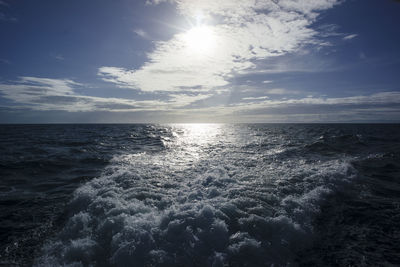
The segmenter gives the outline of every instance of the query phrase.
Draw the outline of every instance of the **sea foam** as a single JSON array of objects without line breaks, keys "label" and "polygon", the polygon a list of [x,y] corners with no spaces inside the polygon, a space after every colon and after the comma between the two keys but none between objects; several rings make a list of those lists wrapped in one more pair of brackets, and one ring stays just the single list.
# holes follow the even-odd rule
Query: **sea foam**
[{"label": "sea foam", "polygon": [[68,207],[70,216],[61,232],[48,241],[42,250],[42,255],[35,260],[35,266],[231,266],[252,266],[295,265],[296,253],[310,245],[313,238],[313,220],[318,213],[324,199],[356,174],[347,158],[341,159],[306,160],[297,156],[280,156],[274,159],[269,150],[263,152],[244,149],[244,145],[233,142],[228,146],[214,140],[198,144],[172,140],[163,151],[116,155],[101,176],[86,183],[76,190]]}]

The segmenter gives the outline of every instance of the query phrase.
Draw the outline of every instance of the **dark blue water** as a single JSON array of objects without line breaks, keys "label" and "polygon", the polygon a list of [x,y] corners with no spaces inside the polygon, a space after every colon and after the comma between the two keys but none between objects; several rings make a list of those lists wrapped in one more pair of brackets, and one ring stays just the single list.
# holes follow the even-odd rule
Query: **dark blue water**
[{"label": "dark blue water", "polygon": [[178,125],[1,125],[0,131],[0,265],[13,266],[301,266],[387,266],[400,264],[400,125],[311,125],[241,124],[235,125],[213,124]]}]

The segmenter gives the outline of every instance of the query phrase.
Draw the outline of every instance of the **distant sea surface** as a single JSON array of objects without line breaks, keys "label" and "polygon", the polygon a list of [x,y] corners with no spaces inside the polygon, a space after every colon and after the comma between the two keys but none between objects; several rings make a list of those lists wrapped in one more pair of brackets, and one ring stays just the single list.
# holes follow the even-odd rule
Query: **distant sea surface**
[{"label": "distant sea surface", "polygon": [[400,266],[400,125],[358,124],[182,124],[157,125],[134,124],[130,125],[0,125],[0,266]]}]

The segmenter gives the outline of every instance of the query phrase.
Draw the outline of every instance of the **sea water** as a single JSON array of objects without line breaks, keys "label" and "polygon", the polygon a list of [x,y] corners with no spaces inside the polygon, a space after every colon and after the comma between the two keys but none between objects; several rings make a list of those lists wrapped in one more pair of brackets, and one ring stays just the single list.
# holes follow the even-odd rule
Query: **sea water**
[{"label": "sea water", "polygon": [[179,124],[158,125],[135,124],[129,125],[1,125],[0,130],[0,265],[67,266],[339,266],[371,266],[400,264],[400,125],[334,124]]}]

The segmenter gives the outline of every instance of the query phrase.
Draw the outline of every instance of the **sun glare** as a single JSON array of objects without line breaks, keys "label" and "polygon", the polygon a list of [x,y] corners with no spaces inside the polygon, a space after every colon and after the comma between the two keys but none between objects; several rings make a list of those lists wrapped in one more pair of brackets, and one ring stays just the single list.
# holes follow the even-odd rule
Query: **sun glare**
[{"label": "sun glare", "polygon": [[213,48],[215,44],[215,35],[211,27],[204,25],[200,25],[202,26],[197,26],[187,31],[184,35],[183,39],[189,51],[193,53],[206,54],[212,52]]}]

